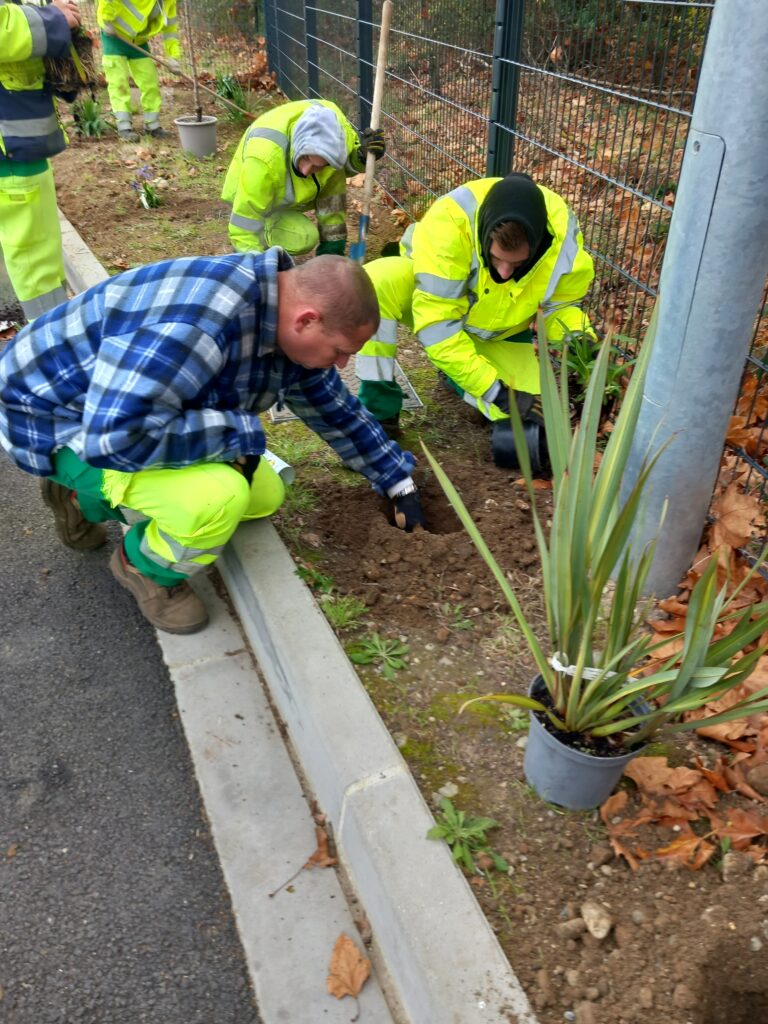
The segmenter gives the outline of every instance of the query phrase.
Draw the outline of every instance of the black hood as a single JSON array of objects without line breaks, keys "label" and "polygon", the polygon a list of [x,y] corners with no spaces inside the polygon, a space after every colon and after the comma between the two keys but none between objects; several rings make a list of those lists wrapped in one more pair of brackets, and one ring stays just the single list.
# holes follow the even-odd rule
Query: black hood
[{"label": "black hood", "polygon": [[495,283],[503,283],[490,263],[491,233],[502,224],[511,221],[519,223],[524,228],[530,248],[531,255],[528,261],[514,272],[513,278],[518,281],[538,262],[554,240],[547,229],[547,212],[543,193],[529,175],[521,173],[512,173],[493,185],[480,207],[478,217],[478,232],[482,260]]}]

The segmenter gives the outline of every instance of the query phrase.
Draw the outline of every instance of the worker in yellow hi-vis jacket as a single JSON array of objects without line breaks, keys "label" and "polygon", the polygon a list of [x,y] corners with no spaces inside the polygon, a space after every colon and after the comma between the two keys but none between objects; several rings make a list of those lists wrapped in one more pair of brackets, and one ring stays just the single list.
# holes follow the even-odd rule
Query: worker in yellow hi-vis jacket
[{"label": "worker in yellow hi-vis jacket", "polygon": [[548,339],[556,342],[572,332],[593,332],[581,304],[594,275],[592,259],[586,251],[577,219],[562,198],[524,174],[516,173],[504,177],[473,180],[438,199],[400,241],[400,256],[379,258],[365,267],[376,288],[381,314],[380,329],[355,358],[360,400],[391,432],[395,432],[404,395],[394,378],[398,322],[413,330],[431,362],[443,373],[444,381],[499,428],[499,450],[513,444],[509,418],[509,388],[513,388],[523,421],[540,419],[539,369],[530,326],[541,307]]},{"label": "worker in yellow hi-vis jacket", "polygon": [[67,140],[59,121],[53,93],[44,76],[44,57],[66,58],[70,53],[71,31],[80,24],[78,5],[72,0],[55,0],[47,6],[5,3],[0,0],[0,247],[13,288],[29,321],[66,300],[63,258],[54,181],[49,159],[66,148]]},{"label": "worker in yellow hi-vis jacket", "polygon": [[[165,138],[168,134],[160,125],[161,98],[157,68],[149,54],[149,39],[160,34],[166,63],[171,71],[179,71],[181,54],[178,30],[176,0],[98,0],[97,15],[103,49],[103,67],[107,83],[110,104],[116,119],[119,139],[131,142],[138,141],[139,137],[133,126],[134,107],[131,96],[130,79],[134,81],[140,93],[145,133],[154,138]],[[147,57],[136,51],[136,47],[146,52]]]}]

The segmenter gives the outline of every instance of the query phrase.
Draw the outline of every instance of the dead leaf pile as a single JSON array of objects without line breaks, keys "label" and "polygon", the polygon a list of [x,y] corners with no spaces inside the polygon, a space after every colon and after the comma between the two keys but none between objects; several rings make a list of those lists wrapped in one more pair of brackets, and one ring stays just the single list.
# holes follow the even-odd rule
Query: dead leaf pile
[{"label": "dead leaf pile", "polygon": [[[599,808],[613,851],[635,871],[643,860],[665,861],[670,867],[702,868],[716,853],[731,849],[747,853],[757,864],[768,858],[768,810],[765,798],[747,782],[749,772],[768,763],[768,748],[763,746],[752,754],[740,751],[729,761],[720,756],[711,770],[697,760],[696,767],[670,767],[666,757],[640,757],[631,762],[624,773],[637,785],[635,794],[623,789],[612,796]],[[749,807],[726,806],[721,797],[738,794],[762,805]],[[660,837],[669,838],[652,848],[647,845]]]}]

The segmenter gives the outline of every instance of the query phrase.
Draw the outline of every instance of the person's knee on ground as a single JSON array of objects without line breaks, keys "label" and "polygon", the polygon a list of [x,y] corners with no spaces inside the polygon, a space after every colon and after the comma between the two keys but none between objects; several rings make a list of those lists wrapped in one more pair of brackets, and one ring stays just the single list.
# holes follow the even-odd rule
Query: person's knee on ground
[{"label": "person's knee on ground", "polygon": [[312,251],[319,244],[319,233],[315,224],[306,216],[296,210],[288,210],[267,220],[264,228],[265,240],[269,246],[279,246],[292,255],[303,255]]}]

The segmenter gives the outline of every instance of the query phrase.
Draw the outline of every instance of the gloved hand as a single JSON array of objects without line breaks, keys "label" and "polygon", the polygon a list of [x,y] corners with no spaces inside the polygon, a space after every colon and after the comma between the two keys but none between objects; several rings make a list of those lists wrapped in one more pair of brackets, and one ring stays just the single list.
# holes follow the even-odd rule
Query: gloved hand
[{"label": "gloved hand", "polygon": [[395,512],[394,515],[395,525],[406,532],[412,532],[416,527],[423,528],[425,522],[418,490],[414,490],[409,493],[393,498]]},{"label": "gloved hand", "polygon": [[372,153],[377,161],[386,153],[386,145],[383,130],[368,127],[359,133],[360,143],[358,152],[361,162],[365,163],[368,152]]},{"label": "gloved hand", "polygon": [[335,241],[321,241],[316,250],[316,255],[331,254],[345,256],[346,242],[343,240],[337,240]]},{"label": "gloved hand", "polygon": [[175,58],[166,58],[165,63],[168,70],[175,74],[181,74],[182,70],[181,64],[179,60]]},{"label": "gloved hand", "polygon": [[240,456],[231,463],[232,468],[241,473],[245,478],[249,486],[252,484],[253,477],[258,467],[261,456],[250,454],[248,455]]},{"label": "gloved hand", "polygon": [[[535,422],[540,425],[544,425],[543,411],[541,403],[541,396],[521,391],[514,391],[515,401],[522,420],[526,422]],[[509,402],[510,390],[506,384],[502,381],[500,390],[493,400],[493,404],[503,412],[509,414],[510,410]]]}]

